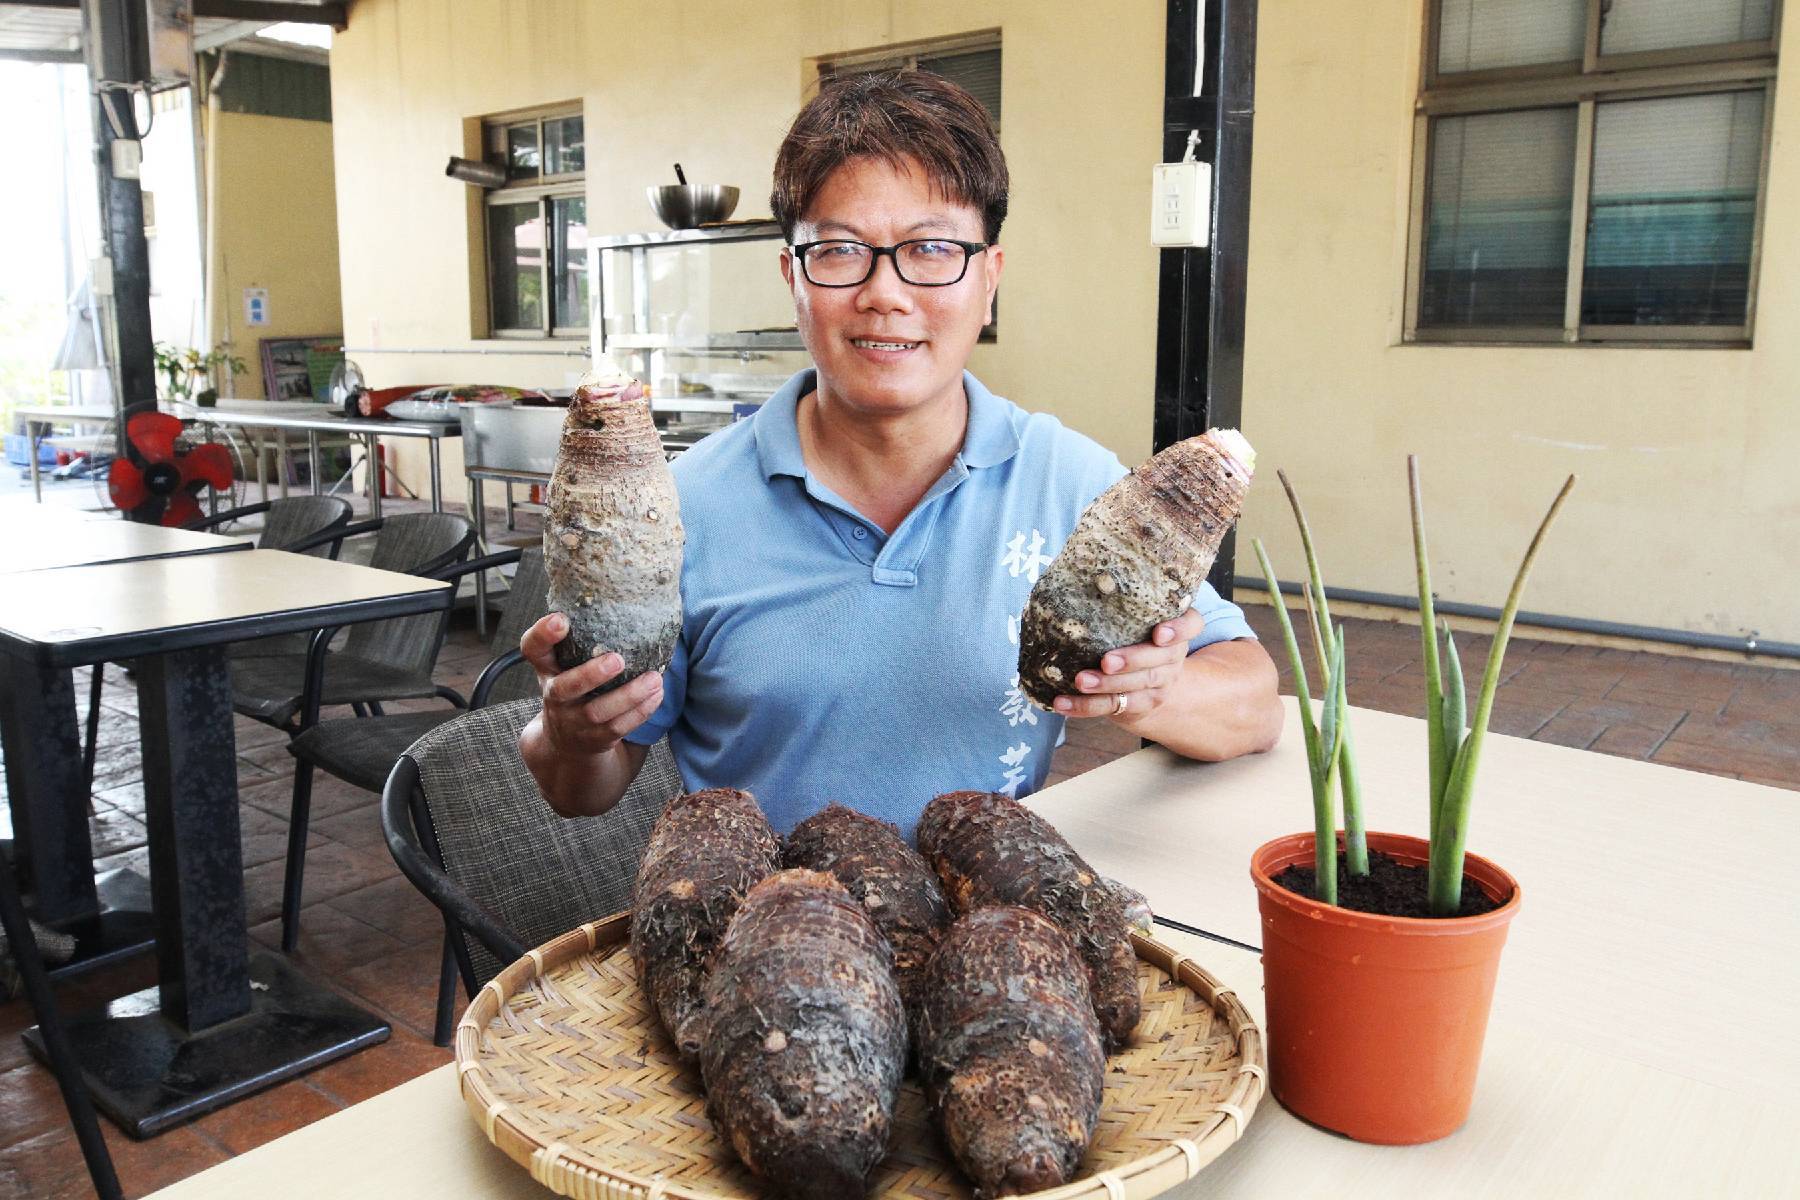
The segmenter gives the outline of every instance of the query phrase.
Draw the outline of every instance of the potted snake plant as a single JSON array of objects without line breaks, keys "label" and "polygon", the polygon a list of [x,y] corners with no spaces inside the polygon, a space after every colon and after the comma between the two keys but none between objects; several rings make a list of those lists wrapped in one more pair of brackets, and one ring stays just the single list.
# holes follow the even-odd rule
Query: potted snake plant
[{"label": "potted snake plant", "polygon": [[1417,459],[1409,455],[1408,469],[1426,690],[1428,783],[1427,838],[1365,831],[1346,693],[1344,630],[1333,625],[1311,532],[1297,495],[1282,474],[1308,563],[1304,595],[1309,640],[1321,682],[1322,710],[1314,716],[1305,658],[1275,582],[1276,575],[1261,541],[1253,542],[1281,630],[1297,693],[1313,798],[1314,829],[1263,844],[1252,856],[1251,874],[1259,895],[1272,1092],[1285,1107],[1311,1122],[1364,1142],[1407,1144],[1436,1140],[1459,1128],[1469,1112],[1501,950],[1522,895],[1517,881],[1501,867],[1466,850],[1470,808],[1507,642],[1538,550],[1576,480],[1571,475],[1555,498],[1523,556],[1495,631],[1475,706],[1468,708],[1459,654],[1447,622],[1440,637],[1433,606]]}]

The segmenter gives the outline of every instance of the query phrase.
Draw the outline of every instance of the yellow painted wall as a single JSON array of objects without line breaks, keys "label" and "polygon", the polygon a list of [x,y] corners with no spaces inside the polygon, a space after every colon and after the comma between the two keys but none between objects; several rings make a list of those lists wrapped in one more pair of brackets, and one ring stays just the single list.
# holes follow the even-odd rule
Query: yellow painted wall
[{"label": "yellow painted wall", "polygon": [[[213,225],[211,258],[212,320],[215,341],[230,341],[249,369],[238,376],[228,394],[256,398],[264,397],[259,342],[262,338],[333,334],[340,331],[342,319],[332,125],[324,122],[215,111],[208,133],[209,220]],[[254,287],[268,288],[270,324],[263,327],[245,327],[243,290]]]},{"label": "yellow painted wall", "polygon": [[[1272,470],[1283,465],[1306,496],[1333,584],[1396,594],[1412,590],[1403,456],[1422,454],[1439,592],[1456,600],[1499,605],[1526,539],[1565,474],[1582,480],[1538,567],[1526,605],[1543,612],[1790,641],[1800,640],[1800,492],[1793,484],[1800,413],[1791,393],[1800,374],[1800,274],[1782,267],[1800,257],[1799,162],[1790,143],[1800,92],[1778,88],[1754,350],[1401,346],[1411,133],[1424,0],[1282,0],[1261,5],[1243,424],[1266,464],[1243,527],[1265,538],[1284,576],[1299,577],[1299,552]],[[355,345],[504,349],[472,340],[467,195],[441,176],[446,155],[463,152],[463,120],[523,106],[579,99],[588,117],[590,229],[600,234],[652,227],[640,190],[678,161],[745,190],[737,216],[763,215],[774,149],[799,100],[807,57],[995,27],[1004,31],[1003,139],[1015,179],[1000,344],[978,348],[973,367],[1004,395],[1058,415],[1134,462],[1150,449],[1157,261],[1144,235],[1148,166],[1158,155],[1164,4],[1005,0],[814,0],[788,5],[500,0],[358,0],[332,54],[346,337]],[[362,354],[377,383],[452,379],[560,386],[579,359]],[[408,480],[422,483],[423,465],[409,448]],[[455,450],[447,446],[450,488],[460,487]]]},{"label": "yellow painted wall", "polygon": [[[814,0],[785,4],[548,0],[357,0],[331,54],[346,339],[354,347],[508,349],[472,340],[466,189],[442,176],[447,156],[464,153],[463,120],[522,107],[579,100],[587,117],[589,229],[598,235],[657,228],[643,196],[644,185],[671,181],[671,163],[681,161],[694,179],[739,184],[744,194],[735,217],[765,216],[774,151],[801,101],[805,59],[999,27],[1003,37],[1003,139],[1013,178],[1000,341],[977,349],[972,366],[992,387],[1028,407],[1049,410],[1136,462],[1150,451],[1158,262],[1147,235],[1149,166],[1159,157],[1164,7],[1160,0],[1096,4],[1082,0]],[[357,355],[375,384],[454,380],[562,387],[582,363],[573,357]],[[415,487],[425,478],[417,449],[396,447],[402,472]],[[460,447],[445,446],[447,488],[460,494]]]},{"label": "yellow painted wall", "polygon": [[[1420,453],[1438,591],[1455,600],[1500,606],[1531,531],[1567,473],[1581,479],[1535,570],[1525,606],[1541,612],[1800,642],[1800,406],[1794,399],[1800,372],[1800,207],[1800,165],[1791,136],[1800,125],[1800,87],[1778,85],[1753,350],[1589,347],[1450,347],[1401,344],[1413,106],[1420,60],[1422,0],[1285,0],[1261,5],[1245,379],[1245,424],[1267,467],[1250,503],[1244,529],[1265,538],[1283,576],[1301,577],[1300,548],[1272,469],[1282,465],[1307,501],[1330,583],[1390,593],[1414,592],[1403,458]],[[1800,50],[1800,22],[1787,22],[1783,59]]]}]

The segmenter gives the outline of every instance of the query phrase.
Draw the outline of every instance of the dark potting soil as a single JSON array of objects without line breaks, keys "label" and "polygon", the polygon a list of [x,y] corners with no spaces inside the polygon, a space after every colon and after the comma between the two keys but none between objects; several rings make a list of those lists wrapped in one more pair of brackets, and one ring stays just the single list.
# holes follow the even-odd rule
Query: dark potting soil
[{"label": "dark potting soil", "polygon": [[[1346,909],[1388,916],[1416,918],[1433,918],[1438,916],[1429,910],[1426,866],[1401,863],[1380,851],[1369,850],[1370,870],[1367,876],[1350,876],[1343,853],[1338,856],[1338,906]],[[1316,898],[1316,869],[1311,865],[1293,865],[1274,876],[1274,882],[1288,891],[1309,898]],[[1479,885],[1465,876],[1458,917],[1479,915],[1500,907],[1500,903],[1489,897]]]}]

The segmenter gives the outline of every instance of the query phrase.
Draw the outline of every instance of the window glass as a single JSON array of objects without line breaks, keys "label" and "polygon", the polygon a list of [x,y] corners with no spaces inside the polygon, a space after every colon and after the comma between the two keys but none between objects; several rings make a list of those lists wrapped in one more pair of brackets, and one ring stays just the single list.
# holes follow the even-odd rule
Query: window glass
[{"label": "window glass", "polygon": [[586,327],[589,317],[588,307],[587,236],[585,221],[585,198],[577,197],[551,200],[553,239],[552,269],[555,282],[554,323],[559,328]]},{"label": "window glass", "polygon": [[1582,292],[1583,324],[1646,325],[1664,324],[1735,325],[1745,322],[1763,133],[1765,92],[1755,91],[1603,103],[1597,106],[1590,218]]},{"label": "window glass", "polygon": [[1571,107],[1438,118],[1433,122],[1419,327],[1562,327],[1564,314],[1572,201],[1576,108]]},{"label": "window glass", "polygon": [[543,232],[539,205],[535,203],[493,205],[489,207],[489,255],[492,291],[492,325],[495,329],[518,330],[540,330],[543,326],[542,272]]},{"label": "window glass", "polygon": [[552,175],[583,172],[585,164],[583,119],[580,115],[546,120],[544,124],[543,170],[545,175]]},{"label": "window glass", "polygon": [[933,72],[964,87],[987,109],[996,129],[1000,128],[1001,110],[1001,53],[998,48],[963,53],[920,57],[917,65],[921,69]]},{"label": "window glass", "polygon": [[1601,54],[1614,54],[1769,39],[1772,27],[1774,0],[1614,0],[1602,6]]},{"label": "window glass", "polygon": [[1437,70],[1441,74],[1582,60],[1586,25],[1586,0],[1441,0],[1439,12]]},{"label": "window glass", "polygon": [[540,162],[537,124],[533,123],[511,126],[506,131],[508,176],[512,179],[529,179],[538,175]]}]

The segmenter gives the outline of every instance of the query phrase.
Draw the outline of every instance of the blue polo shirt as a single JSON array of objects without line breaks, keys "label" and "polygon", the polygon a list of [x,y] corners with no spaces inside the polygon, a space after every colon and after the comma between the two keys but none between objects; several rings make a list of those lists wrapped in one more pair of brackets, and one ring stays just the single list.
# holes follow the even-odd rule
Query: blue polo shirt
[{"label": "blue polo shirt", "polygon": [[[1017,685],[1018,620],[1032,587],[1092,500],[1126,472],[1115,455],[1046,414],[1027,413],[964,373],[969,415],[963,450],[891,537],[813,476],[804,463],[796,422],[796,403],[815,386],[810,368],[787,382],[754,416],[700,441],[673,463],[686,539],[681,585],[685,618],[659,710],[629,738],[647,745],[667,734],[687,788],[726,786],[750,789],[781,834],[833,800],[895,823],[910,840],[923,807],[936,795],[961,788],[1023,796],[1042,786],[1065,719],[1034,707]],[[1204,584],[1194,603],[1207,622],[1193,646],[1254,635],[1238,609]]]}]

